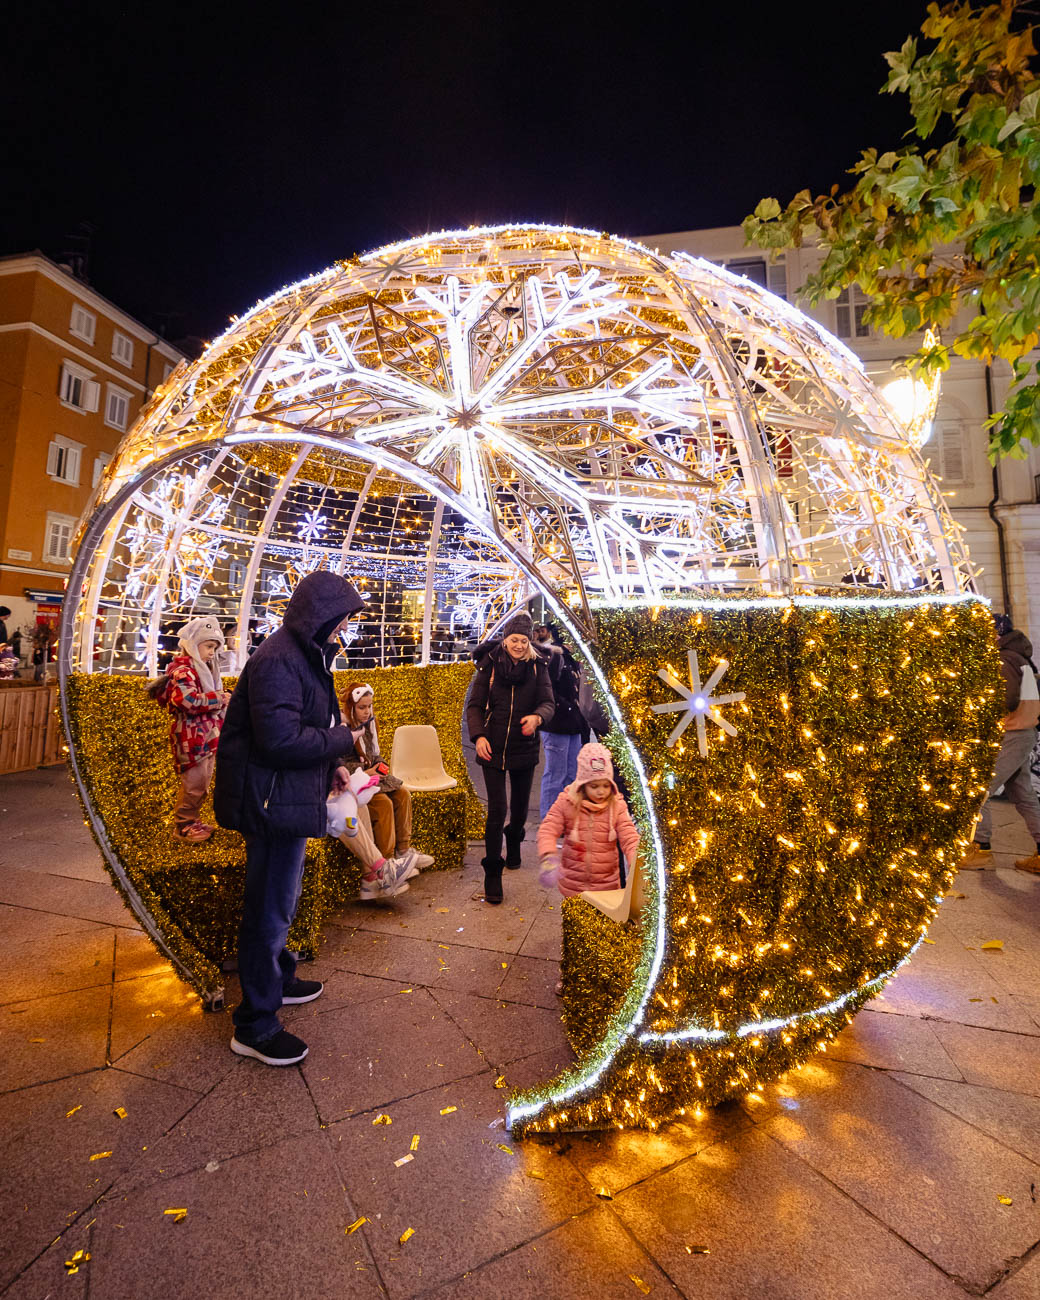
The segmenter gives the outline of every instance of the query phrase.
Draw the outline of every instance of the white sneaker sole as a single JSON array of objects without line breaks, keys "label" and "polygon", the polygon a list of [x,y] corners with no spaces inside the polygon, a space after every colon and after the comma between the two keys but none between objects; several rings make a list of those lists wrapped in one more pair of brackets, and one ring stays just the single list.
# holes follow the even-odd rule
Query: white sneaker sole
[{"label": "white sneaker sole", "polygon": [[409,890],[410,886],[406,882],[401,884],[391,893],[383,891],[378,891],[371,893],[360,892],[358,896],[359,901],[374,901],[387,900],[396,897]]},{"label": "white sneaker sole", "polygon": [[241,1042],[233,1037],[231,1041],[231,1048],[232,1052],[239,1055],[256,1059],[268,1065],[277,1067],[297,1064],[307,1056],[309,1050],[306,1046],[300,1055],[290,1058],[278,1058],[267,1056],[257,1048]]},{"label": "white sneaker sole", "polygon": [[432,856],[425,854],[418,854],[416,860],[415,864],[419,870],[426,870],[434,865],[435,860]]},{"label": "white sneaker sole", "polygon": [[315,1000],[323,994],[323,986],[315,992],[302,997],[283,997],[282,1002],[282,1006],[304,1004]]}]

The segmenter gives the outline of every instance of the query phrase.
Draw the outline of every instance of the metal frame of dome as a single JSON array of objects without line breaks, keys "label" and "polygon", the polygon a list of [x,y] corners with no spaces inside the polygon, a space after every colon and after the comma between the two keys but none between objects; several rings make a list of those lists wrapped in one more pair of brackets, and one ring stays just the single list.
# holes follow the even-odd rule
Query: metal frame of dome
[{"label": "metal frame of dome", "polygon": [[[328,269],[259,303],[157,392],[109,464],[87,515],[69,587],[85,595],[65,613],[62,659],[87,672],[96,666],[95,622],[100,608],[116,609],[108,667],[127,666],[127,627],[140,641],[137,658],[153,671],[164,614],[189,615],[218,594],[236,613],[240,656],[251,619],[286,593],[258,591],[265,557],[273,545],[291,574],[323,563],[349,574],[367,551],[358,527],[370,496],[429,501],[422,626],[414,657],[429,662],[435,566],[445,563],[444,515],[469,558],[447,587],[465,601],[467,574],[482,577],[504,557],[499,596],[480,608],[480,633],[538,588],[587,636],[592,634],[591,604],[659,601],[732,592],[779,596],[855,588],[970,590],[973,574],[956,526],[920,455],[847,348],[787,303],[718,267],[681,253],[664,257],[630,241],[579,230],[534,225],[451,232],[406,242]],[[287,534],[279,511],[320,517],[314,487],[347,503],[336,543]],[[227,475],[240,482],[262,447],[274,468],[252,484],[248,529],[229,526]],[[240,597],[228,598],[226,560],[235,545],[248,551]],[[391,532],[383,553],[415,562],[415,541]]]}]

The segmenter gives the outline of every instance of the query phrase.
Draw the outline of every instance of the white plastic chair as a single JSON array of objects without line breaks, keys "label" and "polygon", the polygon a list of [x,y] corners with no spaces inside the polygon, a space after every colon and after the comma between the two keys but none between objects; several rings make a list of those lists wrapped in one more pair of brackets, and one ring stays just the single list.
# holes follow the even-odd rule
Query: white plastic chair
[{"label": "white plastic chair", "polygon": [[445,771],[436,729],[430,725],[404,725],[396,728],[392,742],[390,766],[392,774],[400,779],[410,791],[436,791],[450,789],[459,783]]},{"label": "white plastic chair", "polygon": [[644,885],[642,873],[642,858],[640,854],[637,861],[626,873],[626,883],[623,889],[595,891],[584,891],[579,895],[616,923],[623,924],[631,918],[638,916],[642,909],[644,898]]}]

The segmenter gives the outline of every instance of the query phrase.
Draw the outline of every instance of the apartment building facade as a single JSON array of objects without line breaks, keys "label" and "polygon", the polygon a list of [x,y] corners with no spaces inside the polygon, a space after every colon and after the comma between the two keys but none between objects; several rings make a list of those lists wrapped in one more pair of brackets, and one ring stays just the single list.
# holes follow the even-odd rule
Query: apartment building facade
[{"label": "apartment building facade", "polygon": [[[980,362],[956,358],[943,378],[941,394],[931,436],[922,449],[961,527],[978,574],[979,588],[998,610],[1007,607],[1015,621],[1040,645],[1040,448],[1033,447],[1024,460],[1003,459],[993,468],[987,459],[987,416],[1003,405],[1010,381],[1010,369],[1000,362],[988,371]],[[769,254],[746,244],[740,226],[643,236],[642,242],[662,252],[684,251],[727,267],[801,307],[860,357],[869,376],[880,385],[902,372],[899,363],[916,344],[911,340],[893,339],[870,329],[862,318],[868,302],[856,287],[812,309],[797,299],[797,290],[818,263],[820,254],[812,248],[788,250],[774,263]]]},{"label": "apartment building facade", "polygon": [[0,603],[12,608],[9,630],[56,619],[71,561],[70,548],[77,522],[118,443],[150,395],[183,358],[177,349],[40,252],[0,258]]}]

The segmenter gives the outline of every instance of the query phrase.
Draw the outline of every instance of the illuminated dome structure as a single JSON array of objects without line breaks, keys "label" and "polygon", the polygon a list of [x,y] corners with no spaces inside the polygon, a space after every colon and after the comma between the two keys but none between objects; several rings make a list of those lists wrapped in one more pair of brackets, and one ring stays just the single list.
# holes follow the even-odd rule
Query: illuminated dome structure
[{"label": "illuminated dome structure", "polygon": [[956,591],[971,583],[964,549],[934,481],[852,354],[806,317],[747,281],[685,254],[662,257],[630,242],[574,230],[525,227],[451,233],[398,245],[291,286],[242,316],[195,364],[177,369],[128,433],[101,482],[73,581],[88,584],[70,654],[84,671],[155,668],[162,633],[198,611],[227,617],[243,654],[250,634],[277,627],[291,585],[302,572],[324,565],[356,579],[370,600],[358,633],[378,663],[450,658],[458,635],[481,635],[536,589],[555,594],[591,632],[590,604],[742,590],[777,595],[852,586]]},{"label": "illuminated dome structure", "polygon": [[[140,892],[158,832],[125,806],[118,773],[132,746],[112,698],[82,687],[156,669],[176,627],[197,612],[219,616],[241,665],[254,638],[276,628],[298,577],[321,566],[347,575],[368,599],[343,648],[351,669],[421,665],[464,682],[457,658],[537,593],[571,634],[614,724],[609,743],[628,779],[643,837],[647,901],[639,920],[610,919],[585,899],[565,900],[565,1020],[581,1057],[570,1073],[509,1102],[513,1131],[652,1125],[761,1085],[823,1045],[915,950],[948,885],[989,779],[1001,715],[990,624],[954,521],[912,440],[843,345],[779,298],[704,261],[589,232],[533,225],[441,233],[338,264],[259,303],[157,392],[108,465],[81,533],[63,619],[59,666],[76,780],[114,877],[165,952],[165,894]],[[156,868],[172,898],[182,881],[161,862]]]}]

